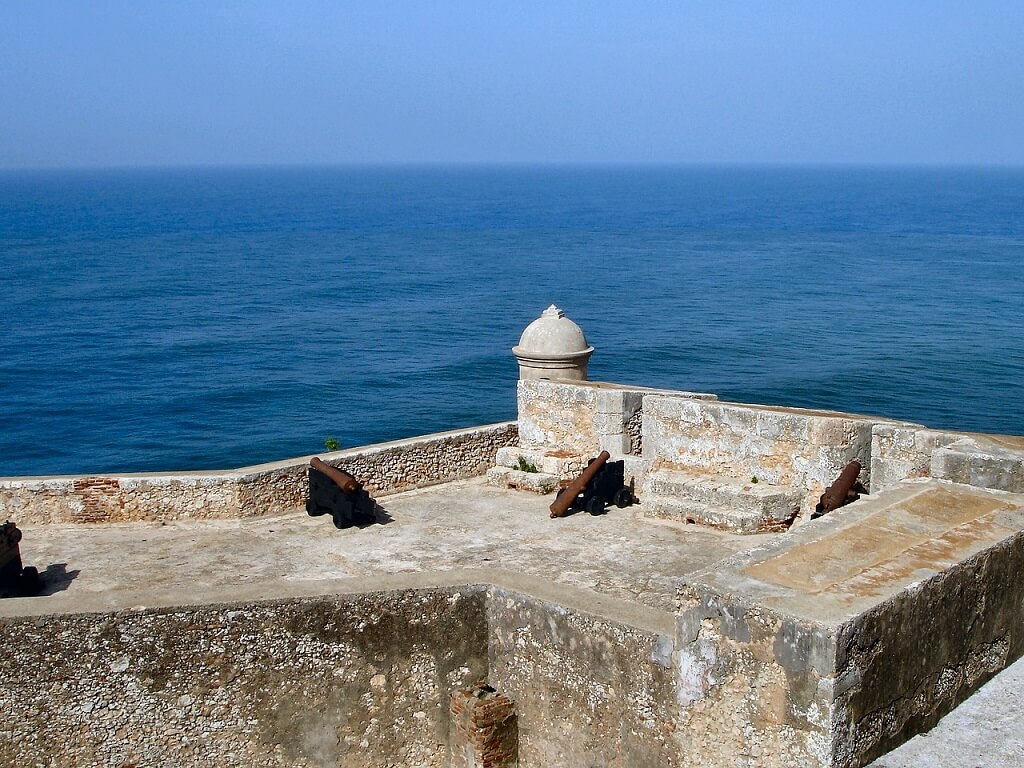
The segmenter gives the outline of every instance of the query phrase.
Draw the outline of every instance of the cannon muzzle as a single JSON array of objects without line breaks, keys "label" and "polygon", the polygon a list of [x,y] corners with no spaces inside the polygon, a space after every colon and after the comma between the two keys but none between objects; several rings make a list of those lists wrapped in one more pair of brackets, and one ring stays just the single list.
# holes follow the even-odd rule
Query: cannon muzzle
[{"label": "cannon muzzle", "polygon": [[859,492],[864,490],[858,481],[858,477],[862,469],[861,463],[855,460],[850,462],[843,470],[835,482],[827,488],[820,498],[812,518],[816,518],[833,511],[859,498]]}]

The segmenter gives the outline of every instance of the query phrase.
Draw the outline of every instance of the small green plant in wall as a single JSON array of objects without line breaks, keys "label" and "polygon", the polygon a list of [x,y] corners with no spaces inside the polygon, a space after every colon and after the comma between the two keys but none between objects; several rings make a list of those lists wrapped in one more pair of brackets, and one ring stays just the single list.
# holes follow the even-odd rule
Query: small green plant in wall
[{"label": "small green plant in wall", "polygon": [[756,484],[759,482],[758,478],[756,475],[751,477],[751,483]]},{"label": "small green plant in wall", "polygon": [[527,461],[523,456],[519,456],[517,462],[516,469],[523,472],[530,473],[538,473],[539,471],[535,465]]},{"label": "small green plant in wall", "polygon": [[328,436],[324,441],[324,446],[327,450],[332,452],[335,451],[340,450],[341,446],[340,442],[336,438],[332,436]]}]

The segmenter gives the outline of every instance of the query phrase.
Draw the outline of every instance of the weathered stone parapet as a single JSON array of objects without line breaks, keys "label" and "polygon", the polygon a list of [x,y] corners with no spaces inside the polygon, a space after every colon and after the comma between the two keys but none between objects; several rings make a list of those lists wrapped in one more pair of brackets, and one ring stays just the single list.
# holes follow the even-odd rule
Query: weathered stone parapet
[{"label": "weathered stone parapet", "polygon": [[237,516],[239,508],[239,490],[236,473],[228,472],[137,475],[26,478],[0,478],[0,517],[12,519],[23,525],[199,519],[208,519]]},{"label": "weathered stone parapet", "polygon": [[658,464],[698,469],[731,477],[758,476],[759,480],[775,484],[828,486],[849,461],[859,458],[866,467],[869,463],[871,428],[876,422],[866,417],[843,413],[651,396],[645,399],[644,434],[645,455]]},{"label": "weathered stone parapet", "polygon": [[637,429],[645,398],[651,395],[714,400],[716,395],[703,393],[671,392],[598,382],[577,382],[533,379],[519,381],[517,391],[520,444],[525,448],[539,448],[576,454],[596,455],[602,450],[608,450],[613,456],[636,455],[640,448]]},{"label": "weathered stone parapet", "polygon": [[488,606],[490,681],[515,700],[520,726],[519,757],[521,766],[558,766],[562,768],[669,766],[686,764],[677,737],[671,637],[656,630],[632,626],[492,586]]},{"label": "weathered stone parapet", "polygon": [[963,435],[960,440],[937,447],[932,453],[929,471],[933,477],[949,480],[954,482],[1024,494],[1024,437],[993,435]]},{"label": "weathered stone parapet", "polygon": [[930,726],[998,671],[1024,653],[1024,619],[1018,607],[1024,585],[1024,497],[928,480],[911,483],[873,496],[717,564],[679,588],[677,667],[681,732],[691,733],[695,765],[860,767]]},{"label": "weathered stone parapet", "polygon": [[450,694],[487,675],[485,592],[479,588],[454,588],[291,600],[249,604],[2,619],[0,636],[6,659],[0,693],[0,765],[246,767],[346,765],[351,768],[390,768],[395,765],[446,767]]},{"label": "weathered stone parapet", "polygon": [[850,414],[649,395],[644,398],[643,447],[652,471],[665,470],[709,475],[799,489],[804,494],[800,505],[801,511],[813,510],[818,497],[850,461],[858,459],[865,468],[861,482],[870,485],[870,456],[872,429],[877,420]]},{"label": "weathered stone parapet", "polygon": [[872,428],[871,457],[871,491],[876,492],[897,486],[903,480],[930,477],[932,455],[937,448],[959,439],[960,435],[950,432],[931,430],[919,425],[905,424],[881,423]]},{"label": "weathered stone parapet", "polygon": [[[375,496],[404,491],[484,474],[493,463],[493,458],[499,449],[517,443],[517,426],[513,421],[499,424],[441,433],[340,451],[319,456],[328,464],[342,468],[364,483],[366,490]],[[243,469],[239,478],[241,516],[266,514],[268,509],[291,509],[302,506],[306,491],[306,471],[310,457],[304,457],[299,461],[291,460]]]},{"label": "weathered stone parapet", "polygon": [[1024,491],[1024,437],[930,430],[916,425],[879,424],[873,428],[871,457],[872,465],[872,490],[876,491],[895,486],[903,480],[924,477],[934,477],[968,485],[1019,493]]},{"label": "weathered stone parapet", "polygon": [[[0,478],[0,518],[13,520],[21,525],[233,518],[284,512],[302,506],[306,491],[306,473],[309,456],[234,470],[101,476]],[[340,466],[365,482],[368,491],[381,495],[484,474],[498,449],[517,442],[517,426],[513,421],[351,449],[321,455],[330,464]]]}]

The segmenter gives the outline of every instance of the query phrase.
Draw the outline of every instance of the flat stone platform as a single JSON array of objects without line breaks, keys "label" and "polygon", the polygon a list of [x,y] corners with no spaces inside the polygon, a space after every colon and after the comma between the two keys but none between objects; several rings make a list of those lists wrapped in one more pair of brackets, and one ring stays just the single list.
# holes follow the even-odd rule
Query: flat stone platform
[{"label": "flat stone platform", "polygon": [[642,626],[670,628],[677,579],[750,546],[752,538],[689,526],[652,522],[639,515],[639,507],[611,508],[602,516],[578,513],[559,519],[549,518],[550,497],[489,487],[480,479],[472,479],[380,498],[379,522],[362,528],[335,529],[329,516],[311,517],[296,509],[277,516],[241,520],[25,527],[21,549],[24,562],[42,571],[55,564],[74,576],[49,596],[0,601],[0,616],[174,606],[452,584],[495,583],[595,612]]},{"label": "flat stone platform", "polygon": [[[675,631],[679,581],[697,577],[730,593],[740,584],[762,604],[811,622],[836,625],[899,592],[906,582],[962,559],[1023,527],[1016,506],[979,492],[974,506],[948,500],[941,489],[908,489],[896,500],[897,514],[883,513],[868,498],[856,520],[836,515],[835,524],[786,548],[778,534],[747,536],[645,518],[641,505],[594,517],[584,513],[551,520],[547,508],[550,498],[486,486],[482,477],[381,498],[377,524],[338,531],[328,516],[311,518],[302,510],[284,510],[273,516],[240,520],[23,527],[22,560],[52,575],[67,574],[41,597],[0,600],[0,618],[244,602],[269,599],[472,584],[494,584],[611,620],[668,635]],[[1024,676],[1024,662],[1017,662],[987,684],[926,735],[918,737],[872,764],[878,768],[992,766],[1017,765],[1024,755],[1024,734],[1018,725],[1024,709],[1016,692]],[[711,565],[730,557],[733,570],[715,571]],[[896,561],[906,570],[893,572]]]}]

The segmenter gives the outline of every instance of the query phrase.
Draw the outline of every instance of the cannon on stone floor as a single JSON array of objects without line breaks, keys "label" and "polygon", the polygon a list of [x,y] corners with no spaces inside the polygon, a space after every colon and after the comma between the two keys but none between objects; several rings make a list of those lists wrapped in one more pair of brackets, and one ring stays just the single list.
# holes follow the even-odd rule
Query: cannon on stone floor
[{"label": "cannon on stone floor", "polygon": [[13,522],[7,521],[0,528],[0,597],[28,596],[38,594],[43,587],[36,567],[23,567],[19,544],[23,534]]},{"label": "cannon on stone floor", "polygon": [[610,454],[603,450],[598,456],[588,462],[588,465],[578,477],[567,486],[559,490],[555,500],[549,507],[552,518],[566,516],[572,508],[584,509],[594,516],[604,513],[606,506],[612,504],[620,508],[628,506],[636,501],[632,488],[625,485],[624,478],[624,460],[609,462]]},{"label": "cannon on stone floor", "polygon": [[376,504],[370,495],[354,477],[345,471],[329,465],[315,456],[311,461],[308,473],[308,492],[306,506],[307,513],[312,516],[330,514],[336,527],[342,528],[373,523],[376,519]]},{"label": "cannon on stone floor", "polygon": [[847,464],[833,484],[828,487],[822,495],[810,518],[815,519],[835,510],[860,498],[860,493],[865,493],[867,489],[859,482],[858,477],[862,469],[861,463],[855,460]]}]

